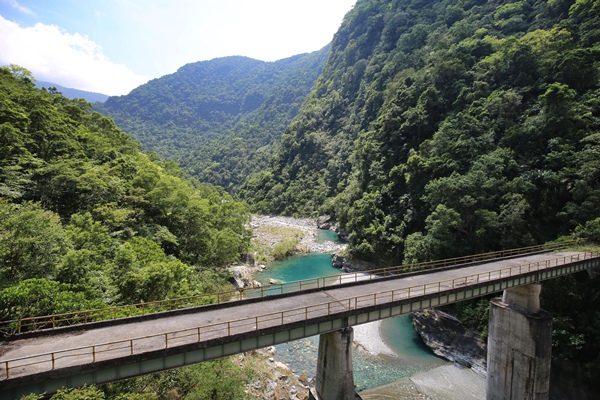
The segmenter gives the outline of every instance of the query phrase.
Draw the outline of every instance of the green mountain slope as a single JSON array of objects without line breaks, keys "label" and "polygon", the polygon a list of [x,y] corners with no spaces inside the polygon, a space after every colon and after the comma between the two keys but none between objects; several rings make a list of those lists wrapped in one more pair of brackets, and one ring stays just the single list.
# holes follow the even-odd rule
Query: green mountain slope
[{"label": "green mountain slope", "polygon": [[166,159],[174,160],[187,171],[202,181],[218,185],[233,191],[249,173],[265,168],[269,159],[273,156],[272,144],[278,141],[283,131],[295,115],[320,74],[329,52],[328,46],[317,52],[300,55],[274,62],[264,62],[244,57],[228,57],[185,65],[173,74],[159,78],[139,87],[126,96],[112,97],[95,109],[106,115],[111,116],[122,129],[141,142],[144,148],[154,151]]},{"label": "green mountain slope", "polygon": [[140,152],[140,145],[116,127],[111,119],[91,111],[91,104],[81,100],[69,100],[61,95],[34,88],[29,72],[3,66],[0,70],[0,320],[72,311],[111,304],[142,302],[217,290],[226,282],[227,272],[223,267],[238,260],[249,246],[249,233],[245,227],[249,215],[244,205],[235,201],[220,188],[196,184],[182,178],[185,173],[172,162],[164,162]]},{"label": "green mountain slope", "polygon": [[321,77],[282,139],[282,145],[270,168],[252,176],[239,192],[257,211],[287,214],[330,213],[350,232],[350,253],[356,257],[392,263],[448,257],[518,246],[551,240],[600,217],[599,116],[600,7],[598,1],[496,1],[360,0],[345,18],[332,43],[332,51]]}]

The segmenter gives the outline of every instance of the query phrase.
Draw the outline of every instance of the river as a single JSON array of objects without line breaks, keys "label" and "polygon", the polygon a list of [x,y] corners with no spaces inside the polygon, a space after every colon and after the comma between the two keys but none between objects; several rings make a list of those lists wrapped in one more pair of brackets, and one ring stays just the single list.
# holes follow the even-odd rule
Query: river
[{"label": "river", "polygon": [[[353,354],[354,377],[357,390],[366,399],[385,399],[394,398],[439,400],[444,399],[453,399],[460,400],[485,398],[485,381],[470,370],[461,369],[435,356],[426,348],[412,328],[410,316],[405,315],[355,327],[355,344]],[[339,274],[340,270],[331,266],[331,254],[314,253],[306,255],[292,257],[285,260],[271,263],[266,270],[255,277],[259,282],[267,285],[270,278],[286,282]],[[315,374],[318,343],[318,336],[275,346],[276,350],[275,358],[289,366],[296,375],[306,374],[310,380]],[[319,241],[337,240],[335,233],[327,231],[319,231]]]}]

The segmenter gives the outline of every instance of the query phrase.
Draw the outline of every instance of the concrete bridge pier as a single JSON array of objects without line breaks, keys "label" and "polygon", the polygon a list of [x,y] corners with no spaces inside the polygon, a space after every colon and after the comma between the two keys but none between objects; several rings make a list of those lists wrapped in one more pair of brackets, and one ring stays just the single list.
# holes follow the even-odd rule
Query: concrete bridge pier
[{"label": "concrete bridge pier", "polygon": [[539,294],[542,286],[538,284],[531,284],[505,290],[502,298],[491,299],[488,341],[487,366],[487,400],[504,400],[508,399],[531,400],[548,400],[549,394],[551,355],[551,346],[552,316],[540,308]]},{"label": "concrete bridge pier", "polygon": [[348,327],[340,330],[320,335],[315,388],[311,389],[309,399],[314,400],[354,400],[361,398],[355,393],[354,384],[352,359],[353,327]]}]

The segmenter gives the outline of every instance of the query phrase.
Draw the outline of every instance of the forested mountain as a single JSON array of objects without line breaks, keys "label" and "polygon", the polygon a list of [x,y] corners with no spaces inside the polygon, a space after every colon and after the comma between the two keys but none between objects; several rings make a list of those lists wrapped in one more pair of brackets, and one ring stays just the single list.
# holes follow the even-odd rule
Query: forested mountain
[{"label": "forested mountain", "polygon": [[333,40],[331,54],[314,91],[309,95],[300,112],[283,135],[281,147],[269,168],[251,177],[239,192],[259,212],[306,215],[323,212],[333,215],[350,234],[350,254],[358,258],[394,263],[436,259],[545,242],[587,225],[587,232],[600,225],[600,89],[599,85],[600,37],[600,3],[596,0],[453,1],[449,0],[360,0],[347,15]]},{"label": "forested mountain", "polygon": [[183,178],[184,172],[173,162],[164,162],[141,152],[139,144],[116,127],[111,119],[91,110],[91,104],[81,100],[70,100],[59,94],[37,89],[29,72],[16,66],[0,67],[0,320],[4,321],[25,317],[73,311],[111,305],[136,303],[219,290],[229,277],[223,267],[238,260],[249,244],[249,233],[245,228],[249,215],[244,205],[234,200],[220,188],[197,184]]},{"label": "forested mountain", "polygon": [[37,88],[44,88],[48,90],[54,88],[64,96],[70,99],[76,99],[80,98],[85,100],[91,103],[99,102],[103,102],[107,100],[110,96],[104,94],[86,91],[77,89],[69,88],[52,83],[48,82],[41,81],[37,81],[35,84]]},{"label": "forested mountain", "polygon": [[218,185],[233,193],[248,174],[266,168],[269,160],[274,154],[273,144],[277,142],[285,128],[296,114],[320,73],[331,48],[327,46],[321,50],[273,62],[265,62],[243,57],[227,57],[189,64],[179,69],[176,73],[153,80],[132,91],[129,95],[109,98],[105,103],[96,107],[98,111],[113,118],[119,127],[141,142],[145,149],[153,150],[165,159],[174,160],[189,173],[201,181]]}]

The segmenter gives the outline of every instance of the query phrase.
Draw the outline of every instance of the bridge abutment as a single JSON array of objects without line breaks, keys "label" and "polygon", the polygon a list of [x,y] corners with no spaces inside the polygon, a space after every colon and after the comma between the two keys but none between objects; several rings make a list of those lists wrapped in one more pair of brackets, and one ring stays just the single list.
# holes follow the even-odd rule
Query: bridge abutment
[{"label": "bridge abutment", "polygon": [[505,290],[502,298],[492,299],[490,305],[490,315],[488,339],[487,372],[487,400],[503,400],[508,399],[531,400],[547,400],[549,396],[549,385],[550,381],[552,316],[540,308],[539,294],[542,286],[538,284],[531,284]]},{"label": "bridge abutment", "polygon": [[320,335],[317,366],[315,390],[311,390],[310,399],[315,400],[351,400],[360,399],[355,393],[353,372],[352,357],[353,330],[351,326],[340,330]]}]

